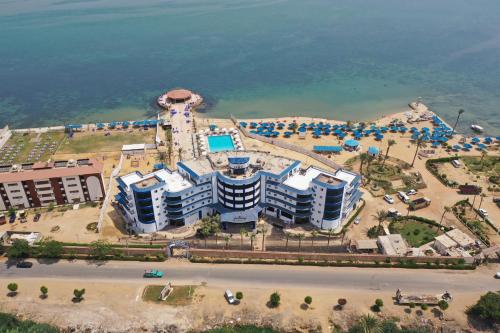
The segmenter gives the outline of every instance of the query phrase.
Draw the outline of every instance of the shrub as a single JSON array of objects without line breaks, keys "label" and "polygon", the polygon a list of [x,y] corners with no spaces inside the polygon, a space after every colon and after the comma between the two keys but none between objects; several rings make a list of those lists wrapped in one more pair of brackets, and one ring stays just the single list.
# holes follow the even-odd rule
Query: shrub
[{"label": "shrub", "polygon": [[488,292],[480,297],[479,301],[474,305],[468,308],[466,312],[469,315],[475,316],[483,320],[488,323],[493,324],[500,324],[500,292]]},{"label": "shrub", "polygon": [[304,302],[308,305],[310,305],[312,302],[312,298],[311,296],[307,296],[304,298]]},{"label": "shrub", "polygon": [[41,286],[40,289],[41,294],[42,298],[46,298],[48,293],[48,288],[45,286]]},{"label": "shrub", "polygon": [[76,302],[80,302],[82,300],[85,293],[85,289],[84,288],[82,289],[74,289],[73,293],[74,297],[74,299],[72,299]]},{"label": "shrub", "polygon": [[442,300],[438,302],[438,305],[440,309],[444,311],[445,310],[449,307],[449,304],[444,300]]},{"label": "shrub", "polygon": [[428,309],[428,305],[426,304],[422,304],[421,307],[422,310],[426,311]]},{"label": "shrub", "polygon": [[239,292],[236,292],[236,299],[241,300],[243,299],[243,293],[241,291],[237,291]]},{"label": "shrub", "polygon": [[39,256],[47,258],[60,258],[63,252],[63,247],[62,243],[54,240],[48,240],[40,243],[38,247]]},{"label": "shrub", "polygon": [[415,303],[409,303],[409,307],[412,309],[415,308],[416,304],[415,306]]},{"label": "shrub", "polygon": [[7,286],[8,290],[13,294],[15,295],[17,293],[18,287],[17,283],[9,283]]},{"label": "shrub", "polygon": [[270,306],[274,308],[279,306],[280,304],[281,299],[280,298],[280,294],[277,292],[275,292],[270,295]]},{"label": "shrub", "polygon": [[31,254],[31,248],[26,240],[22,239],[16,239],[12,244],[12,245],[7,251],[7,256],[10,258],[26,258],[30,256]]},{"label": "shrub", "polygon": [[347,304],[347,300],[344,298],[339,298],[338,301],[338,305],[343,306],[345,306]]},{"label": "shrub", "polygon": [[371,310],[374,312],[379,312],[381,311],[381,307],[375,304],[371,307]]},{"label": "shrub", "polygon": [[376,298],[375,303],[378,307],[382,307],[384,304],[382,299],[377,299]]}]

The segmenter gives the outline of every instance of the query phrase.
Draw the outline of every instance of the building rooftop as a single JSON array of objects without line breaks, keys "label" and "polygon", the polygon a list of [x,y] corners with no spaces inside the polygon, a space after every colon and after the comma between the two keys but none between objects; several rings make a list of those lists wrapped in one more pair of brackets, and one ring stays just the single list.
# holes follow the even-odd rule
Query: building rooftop
[{"label": "building rooftop", "polygon": [[402,236],[399,234],[389,234],[391,235],[379,236],[378,241],[384,251],[388,255],[406,255],[408,251],[408,247]]},{"label": "building rooftop", "polygon": [[300,172],[293,175],[287,179],[284,183],[286,185],[299,190],[306,190],[309,188],[310,184],[313,179],[317,179],[317,180],[327,184],[339,184],[342,182],[351,183],[356,177],[356,175],[349,172],[343,170],[339,170],[332,172],[326,171],[313,166],[311,166],[304,171],[305,172]]},{"label": "building rooftop", "polygon": [[445,234],[435,237],[435,242],[439,242],[443,247],[447,249],[458,246],[458,243],[456,242],[446,234]]},{"label": "building rooftop", "polygon": [[5,167],[0,170],[0,183],[17,182],[31,180],[42,180],[51,178],[79,176],[94,174],[101,174],[103,169],[102,165],[94,159],[84,159],[82,160],[57,161],[52,163],[38,163],[19,166],[15,165]]},{"label": "building rooftop", "polygon": [[275,174],[279,174],[288,167],[292,165],[295,161],[287,158],[269,154],[268,152],[252,151],[230,151],[226,152],[212,153],[206,156],[191,160],[183,161],[181,162],[199,175],[207,174],[213,172],[218,171],[224,174],[229,173],[230,170],[228,158],[237,157],[249,157],[249,169],[247,173],[237,177],[240,178],[248,178],[260,170],[267,171]]},{"label": "building rooftop", "polygon": [[374,239],[369,239],[365,240],[357,240],[355,241],[355,245],[356,249],[361,250],[377,250],[378,248],[377,241]]},{"label": "building rooftop", "polygon": [[456,242],[459,246],[463,247],[467,247],[472,245],[475,243],[473,238],[470,237],[466,234],[460,230],[455,228],[447,232],[446,231],[446,235]]},{"label": "building rooftop", "polygon": [[120,177],[121,181],[128,187],[129,187],[133,184],[141,188],[145,188],[153,186],[158,184],[162,181],[165,182],[165,189],[172,192],[176,192],[181,191],[190,187],[194,185],[188,180],[179,173],[175,171],[171,171],[167,169],[162,169],[149,174],[143,175],[138,172],[134,172]]}]

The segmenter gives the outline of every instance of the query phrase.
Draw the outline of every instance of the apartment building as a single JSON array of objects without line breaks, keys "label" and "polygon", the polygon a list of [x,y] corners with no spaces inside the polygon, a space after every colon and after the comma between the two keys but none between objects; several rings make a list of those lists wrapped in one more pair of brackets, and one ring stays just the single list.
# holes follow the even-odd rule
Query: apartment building
[{"label": "apartment building", "polygon": [[0,166],[0,210],[7,210],[11,207],[22,209],[48,206],[52,204],[56,205],[71,204],[92,201],[98,201],[104,198],[104,189],[102,175],[102,165],[92,158],[76,160],[49,162],[41,162],[18,165]]}]

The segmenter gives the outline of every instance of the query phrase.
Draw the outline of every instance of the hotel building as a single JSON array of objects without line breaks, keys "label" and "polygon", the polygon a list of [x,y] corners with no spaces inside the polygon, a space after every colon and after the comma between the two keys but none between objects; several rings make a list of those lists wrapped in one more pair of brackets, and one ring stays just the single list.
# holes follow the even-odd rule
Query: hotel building
[{"label": "hotel building", "polygon": [[7,210],[12,207],[19,209],[47,206],[51,204],[60,205],[102,200],[105,194],[102,177],[102,165],[91,159],[83,159],[79,160],[59,161],[49,163],[41,162],[18,165],[0,166],[0,210]]},{"label": "hotel building", "polygon": [[193,224],[203,217],[219,213],[224,228],[227,223],[251,223],[254,228],[259,217],[264,215],[276,218],[286,224],[303,223],[310,223],[321,229],[335,229],[341,226],[350,212],[354,210],[362,194],[359,190],[361,175],[345,170],[327,171],[312,166],[303,170],[299,161],[255,151],[214,153],[192,160],[177,163],[178,171],[163,169],[144,175],[137,171],[117,178],[119,193],[116,197],[119,209],[131,229],[139,233],[156,232],[170,225],[180,226]]}]

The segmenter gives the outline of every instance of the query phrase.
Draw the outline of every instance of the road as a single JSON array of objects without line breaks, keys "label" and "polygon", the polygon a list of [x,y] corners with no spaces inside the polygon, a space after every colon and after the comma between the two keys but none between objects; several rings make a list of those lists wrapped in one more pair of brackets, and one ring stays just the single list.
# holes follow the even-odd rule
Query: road
[{"label": "road", "polygon": [[184,283],[199,284],[203,282],[213,286],[251,285],[255,287],[306,288],[324,288],[375,291],[394,291],[398,288],[420,292],[440,292],[447,290],[453,293],[482,292],[493,290],[500,290],[500,281],[493,278],[496,269],[493,265],[473,271],[421,270],[319,267],[276,266],[258,265],[224,265],[194,264],[170,261],[163,263],[117,262],[108,262],[100,265],[83,261],[68,262],[61,261],[53,264],[42,264],[35,262],[32,268],[28,269],[17,268],[4,262],[0,263],[0,278],[5,279],[36,278],[52,278],[75,279],[85,281],[100,280],[121,282],[146,282],[142,277],[143,270],[154,267],[164,271],[169,281],[179,284]]}]

